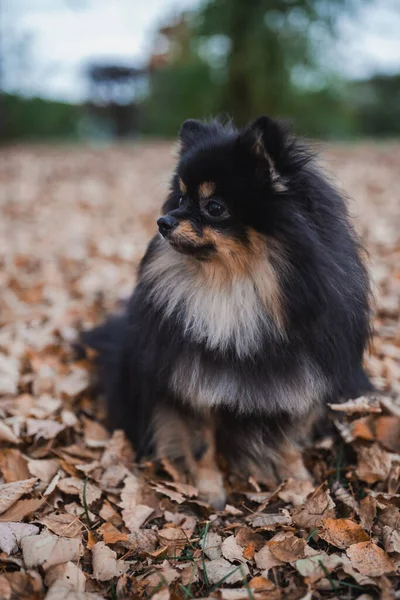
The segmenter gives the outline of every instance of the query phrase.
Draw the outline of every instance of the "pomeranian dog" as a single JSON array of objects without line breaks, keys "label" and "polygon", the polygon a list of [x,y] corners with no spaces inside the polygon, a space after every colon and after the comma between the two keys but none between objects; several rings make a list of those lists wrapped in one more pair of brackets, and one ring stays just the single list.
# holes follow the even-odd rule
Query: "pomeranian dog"
[{"label": "pomeranian dog", "polygon": [[217,451],[225,455],[236,469],[270,485],[288,477],[309,478],[301,457],[301,447],[310,440],[313,425],[321,421],[327,403],[354,397],[372,388],[361,364],[369,335],[369,285],[360,245],[349,218],[344,200],[315,166],[311,152],[281,122],[262,116],[242,130],[216,122],[186,121],[181,128],[179,157],[167,199],[157,223],[159,231],[151,241],[138,269],[138,282],[124,314],[115,317],[84,336],[84,342],[98,350],[100,374],[108,400],[111,426],[125,429],[140,456],[149,455],[164,459],[199,489],[200,496],[219,509],[226,503],[223,480],[216,461]]}]

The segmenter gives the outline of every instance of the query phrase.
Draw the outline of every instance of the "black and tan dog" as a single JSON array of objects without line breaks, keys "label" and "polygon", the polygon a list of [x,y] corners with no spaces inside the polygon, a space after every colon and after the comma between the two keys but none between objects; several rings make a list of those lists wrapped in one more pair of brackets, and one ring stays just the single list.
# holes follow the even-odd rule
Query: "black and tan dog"
[{"label": "black and tan dog", "polygon": [[184,122],[180,134],[180,155],[162,217],[158,221],[159,233],[152,239],[140,265],[137,284],[125,313],[86,335],[86,342],[99,350],[100,373],[108,396],[112,426],[124,428],[141,454],[153,453],[174,460],[198,487],[202,496],[219,508],[225,501],[223,483],[214,458],[217,448],[244,471],[269,482],[288,477],[308,478],[299,449],[311,434],[312,424],[322,416],[327,402],[357,395],[371,387],[361,363],[369,332],[369,285],[356,236],[350,223],[344,200],[315,166],[309,150],[294,139],[282,124],[263,116],[241,131],[214,121],[207,123],[191,120]]}]

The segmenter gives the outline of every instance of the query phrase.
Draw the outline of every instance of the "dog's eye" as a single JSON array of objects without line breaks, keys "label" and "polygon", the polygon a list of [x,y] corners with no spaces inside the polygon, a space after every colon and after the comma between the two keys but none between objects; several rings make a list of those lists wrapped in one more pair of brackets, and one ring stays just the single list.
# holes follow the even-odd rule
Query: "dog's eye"
[{"label": "dog's eye", "polygon": [[206,206],[205,207],[206,212],[212,217],[219,217],[223,216],[226,211],[225,206],[220,203],[216,201],[212,200],[213,201],[208,202]]},{"label": "dog's eye", "polygon": [[181,196],[179,199],[179,208],[182,208],[184,205],[185,201],[184,196]]}]

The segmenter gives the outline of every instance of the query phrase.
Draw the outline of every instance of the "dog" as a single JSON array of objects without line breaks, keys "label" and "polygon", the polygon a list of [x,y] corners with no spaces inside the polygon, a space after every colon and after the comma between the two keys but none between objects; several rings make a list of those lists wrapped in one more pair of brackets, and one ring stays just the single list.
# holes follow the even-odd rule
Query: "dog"
[{"label": "dog", "polygon": [[110,318],[106,323],[84,335],[84,342],[98,350],[99,371],[109,404],[111,426],[125,429],[140,456],[152,455],[169,461],[181,474],[197,486],[201,497],[217,508],[223,508],[226,498],[222,476],[215,457],[220,451],[237,470],[271,486],[288,477],[309,479],[300,450],[311,438],[313,427],[325,417],[327,403],[353,398],[372,389],[361,362],[370,335],[370,289],[361,246],[349,217],[345,200],[317,167],[312,153],[282,122],[263,116],[241,129],[217,121],[186,120],[180,131],[178,161],[158,225],[159,232],[153,237],[139,266],[137,284],[123,314]]}]

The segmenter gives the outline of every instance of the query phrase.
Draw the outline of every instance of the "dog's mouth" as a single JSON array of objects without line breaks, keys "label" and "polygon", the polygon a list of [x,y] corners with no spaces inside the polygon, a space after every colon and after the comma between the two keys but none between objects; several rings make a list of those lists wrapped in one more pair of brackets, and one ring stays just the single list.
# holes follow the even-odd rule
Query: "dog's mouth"
[{"label": "dog's mouth", "polygon": [[183,254],[193,256],[201,260],[209,258],[211,254],[215,253],[216,249],[215,245],[202,239],[193,229],[189,223],[185,221],[170,221],[168,216],[158,220],[159,231],[161,235],[169,244],[173,249]]},{"label": "dog's mouth", "polygon": [[216,250],[215,245],[208,243],[196,243],[183,239],[177,234],[169,234],[162,237],[169,243],[172,248],[182,254],[193,256],[200,260],[205,260],[211,256]]}]

